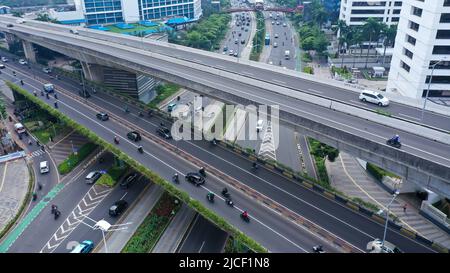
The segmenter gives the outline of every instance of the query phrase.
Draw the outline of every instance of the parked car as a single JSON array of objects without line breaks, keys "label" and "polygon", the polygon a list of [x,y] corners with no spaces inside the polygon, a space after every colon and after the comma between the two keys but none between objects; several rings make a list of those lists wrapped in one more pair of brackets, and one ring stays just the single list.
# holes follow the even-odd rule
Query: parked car
[{"label": "parked car", "polygon": [[224,46],[223,51],[228,51],[228,47],[226,46]]},{"label": "parked car", "polygon": [[168,106],[168,112],[172,112],[175,108],[177,104],[175,103],[170,103]]},{"label": "parked car", "polygon": [[360,100],[364,102],[368,102],[376,104],[380,106],[388,106],[389,104],[389,99],[387,98],[375,91],[368,90],[364,90],[360,93],[359,98]]},{"label": "parked car", "polygon": [[127,138],[136,142],[141,140],[141,136],[139,132],[135,131],[130,131],[132,132],[127,133]]},{"label": "parked car", "polygon": [[70,253],[88,253],[92,251],[94,247],[94,243],[92,241],[88,240],[84,240],[84,241],[75,247]]},{"label": "parked car", "polygon": [[274,35],[274,38],[278,38],[278,34],[276,32]]},{"label": "parked car", "polygon": [[197,186],[199,186],[205,183],[205,178],[201,175],[199,173],[191,172],[192,173],[187,173],[185,177],[185,180]]},{"label": "parked car", "polygon": [[229,55],[232,56],[234,52],[231,48],[228,52]]},{"label": "parked car", "polygon": [[99,120],[103,121],[107,121],[109,118],[108,114],[103,112],[100,112],[96,114],[96,116]]},{"label": "parked car", "polygon": [[98,171],[93,171],[89,173],[85,178],[87,184],[92,184],[96,182],[101,176],[101,173]]},{"label": "parked car", "polygon": [[109,209],[109,215],[113,217],[117,216],[124,212],[128,205],[128,203],[124,200],[118,200],[120,201],[116,201]]},{"label": "parked car", "polygon": [[233,56],[236,57],[238,57],[238,52],[234,52]]},{"label": "parked car", "polygon": [[120,187],[125,189],[130,187],[132,183],[136,181],[138,177],[138,174],[136,173],[131,173],[124,178],[120,184]]},{"label": "parked car", "polygon": [[161,136],[167,139],[171,139],[172,137],[170,130],[168,128],[161,126],[157,129],[157,133]]},{"label": "parked car", "polygon": [[273,47],[276,48],[278,47],[278,44],[275,42],[274,41]]}]

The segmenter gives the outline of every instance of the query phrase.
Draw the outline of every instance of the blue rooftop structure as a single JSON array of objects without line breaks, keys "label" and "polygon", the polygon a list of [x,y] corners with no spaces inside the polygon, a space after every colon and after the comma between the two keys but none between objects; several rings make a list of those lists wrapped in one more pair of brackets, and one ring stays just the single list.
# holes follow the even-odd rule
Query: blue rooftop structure
[{"label": "blue rooftop structure", "polygon": [[172,18],[167,20],[166,23],[168,25],[179,25],[188,23],[192,21],[192,20],[186,17],[175,17],[177,18]]},{"label": "blue rooftop structure", "polygon": [[134,26],[126,23],[119,23],[115,24],[116,27],[122,29],[131,29],[135,28]]},{"label": "blue rooftop structure", "polygon": [[138,23],[143,26],[147,27],[158,26],[158,24],[150,21],[139,21]]},{"label": "blue rooftop structure", "polygon": [[102,25],[94,25],[87,27],[89,28],[99,30],[105,31],[109,31],[110,29],[106,27],[105,27]]},{"label": "blue rooftop structure", "polygon": [[74,20],[67,20],[57,21],[61,24],[66,25],[79,25],[83,23],[85,23],[88,21],[85,19],[78,19]]}]

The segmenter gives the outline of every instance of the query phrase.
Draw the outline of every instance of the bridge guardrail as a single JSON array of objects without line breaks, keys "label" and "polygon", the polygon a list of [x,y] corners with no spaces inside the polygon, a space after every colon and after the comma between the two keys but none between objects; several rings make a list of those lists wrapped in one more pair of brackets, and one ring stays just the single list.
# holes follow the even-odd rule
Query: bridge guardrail
[{"label": "bridge guardrail", "polygon": [[[382,224],[386,221],[373,211],[365,207],[354,202],[347,197],[340,194],[324,188],[317,183],[308,178],[306,178],[280,165],[263,159],[249,152],[237,145],[224,141],[217,141],[219,145],[232,151],[237,154],[247,158],[251,161],[255,160],[260,163],[265,167],[292,181],[297,182],[306,187],[311,189],[329,199],[335,200],[345,205],[349,208],[361,213],[369,217]],[[103,86],[96,84],[92,84],[99,87],[101,91],[130,103],[141,109],[150,109],[161,118],[166,119],[173,123],[175,119],[168,114],[158,109],[153,109],[134,99],[122,95],[105,88]],[[400,226],[400,230],[404,234],[414,239],[417,238],[423,243],[442,253],[450,253],[450,249],[446,248],[423,237],[415,232]],[[399,227],[399,226],[391,220],[389,222],[389,226],[394,227]]]}]

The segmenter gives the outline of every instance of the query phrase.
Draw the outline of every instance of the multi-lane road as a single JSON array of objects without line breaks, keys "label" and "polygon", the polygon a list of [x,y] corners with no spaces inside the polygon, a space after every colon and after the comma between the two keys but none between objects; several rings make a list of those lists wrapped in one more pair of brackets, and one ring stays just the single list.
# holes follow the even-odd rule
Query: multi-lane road
[{"label": "multi-lane road", "polygon": [[[236,180],[250,187],[291,211],[317,224],[360,249],[364,250],[367,242],[375,238],[381,238],[383,231],[383,225],[376,222],[281,176],[263,168],[255,172],[250,170],[251,163],[228,150],[220,147],[211,147],[209,143],[201,141],[179,141],[176,145],[180,149],[201,160],[211,168],[216,168]],[[0,77],[14,80],[10,68],[19,71],[18,76],[24,78],[28,91],[41,90],[43,82],[52,81],[56,84],[60,102],[59,110],[90,129],[108,142],[114,134],[124,136],[128,130],[127,125],[131,123],[149,134],[153,135],[159,123],[156,119],[141,119],[135,114],[138,110],[129,105],[132,113],[123,115],[123,102],[105,94],[98,92],[86,102],[77,96],[80,86],[67,80],[55,81],[39,71],[34,71],[40,81],[33,80],[29,70],[22,66],[11,63]],[[246,195],[229,187],[239,209],[248,209],[253,220],[250,224],[244,223],[239,219],[239,211],[230,208],[220,201],[213,205],[206,202],[205,197],[206,191],[211,190],[218,193],[225,184],[223,180],[208,176],[206,187],[199,189],[182,182],[179,187],[221,215],[231,223],[255,239],[271,251],[310,251],[313,244],[324,243],[319,239],[290,220],[283,217]],[[130,143],[123,136],[119,148],[169,181],[174,171],[183,174],[199,167],[178,157],[146,137],[141,143],[146,153],[142,155],[136,152],[136,144]],[[386,238],[407,252],[429,252],[433,250],[407,237],[397,231],[390,229]],[[103,123],[95,119],[95,114],[99,109],[103,109],[112,115],[114,119]],[[42,99],[53,106],[53,101]],[[332,246],[326,246],[333,251]]]}]

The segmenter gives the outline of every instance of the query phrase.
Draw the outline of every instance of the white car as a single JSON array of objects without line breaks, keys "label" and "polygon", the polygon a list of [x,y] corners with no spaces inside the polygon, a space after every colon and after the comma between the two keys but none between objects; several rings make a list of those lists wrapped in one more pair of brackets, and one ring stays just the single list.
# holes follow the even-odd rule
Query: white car
[{"label": "white car", "polygon": [[8,59],[5,57],[1,57],[1,61],[4,62],[8,62]]},{"label": "white car", "polygon": [[287,27],[287,24],[285,23],[283,23],[283,27]]},{"label": "white car", "polygon": [[373,240],[375,241],[371,241],[367,244],[366,249],[371,253],[402,253],[404,252],[391,243],[386,241],[385,241],[383,246],[382,240],[378,239]]},{"label": "white car", "polygon": [[277,38],[278,38],[278,34],[275,34],[274,37]]},{"label": "white car", "polygon": [[19,64],[24,65],[28,64],[27,63],[27,61],[23,59],[20,59],[19,62]]},{"label": "white car", "polygon": [[275,42],[273,45],[274,48],[278,47],[278,44]]},{"label": "white car", "polygon": [[49,172],[49,168],[48,163],[47,161],[43,161],[41,162],[40,163],[40,173],[42,174],[47,173]]},{"label": "white car", "polygon": [[228,52],[229,55],[232,56],[234,52],[232,52],[234,51],[230,49]]},{"label": "white car", "polygon": [[360,100],[364,102],[368,102],[376,104],[380,106],[388,106],[389,104],[389,99],[387,98],[375,91],[368,90],[364,90],[360,93],[359,98]]}]

